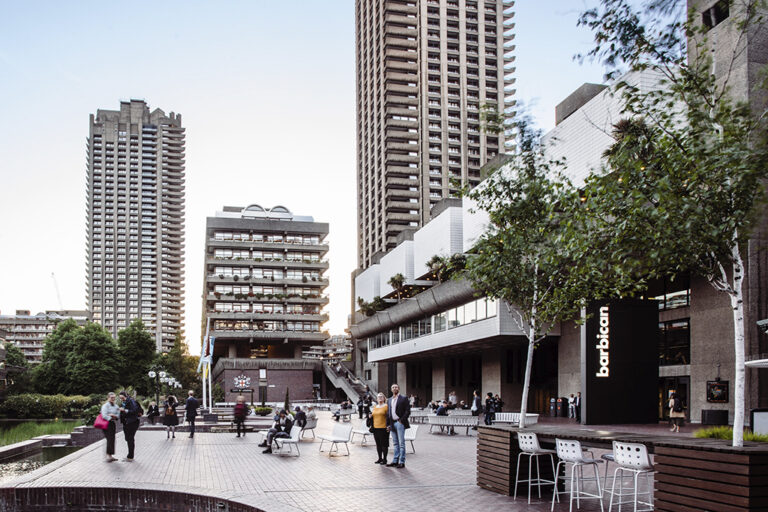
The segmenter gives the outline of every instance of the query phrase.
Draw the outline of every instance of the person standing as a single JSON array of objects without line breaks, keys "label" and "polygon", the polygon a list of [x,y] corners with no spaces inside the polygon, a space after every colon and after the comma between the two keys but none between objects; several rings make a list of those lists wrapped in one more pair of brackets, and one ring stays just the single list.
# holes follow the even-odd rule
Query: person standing
[{"label": "person standing", "polygon": [[449,404],[454,407],[458,404],[458,399],[455,391],[451,391],[449,394],[448,399]]},{"label": "person standing", "polygon": [[386,465],[390,467],[404,468],[406,459],[404,434],[406,429],[410,428],[408,418],[410,414],[410,406],[407,398],[399,394],[399,385],[394,383],[391,387],[392,392],[392,396],[389,400],[387,414],[387,428],[391,435],[394,448],[394,456],[392,462]]},{"label": "person standing", "polygon": [[168,395],[164,404],[163,424],[166,427],[167,439],[171,438],[175,439],[175,433],[176,427],[179,423],[177,411],[178,402],[174,395]]},{"label": "person standing", "polygon": [[371,414],[372,430],[376,446],[378,458],[375,462],[377,464],[387,464],[389,437],[387,430],[387,412],[388,408],[385,395],[382,393],[377,393],[377,402],[374,406]]},{"label": "person standing", "polygon": [[495,400],[492,393],[488,391],[487,396],[485,403],[485,417],[484,419],[485,425],[492,425],[495,415],[496,408]]},{"label": "person standing", "polygon": [[473,393],[472,405],[471,405],[470,409],[473,416],[479,416],[482,410],[482,401],[478,390],[474,390]]},{"label": "person standing", "polygon": [[152,401],[149,405],[147,412],[147,417],[152,425],[156,424],[155,423],[155,418],[159,416],[159,410],[158,406],[156,402]]},{"label": "person standing", "polygon": [[581,423],[581,392],[578,392],[575,398],[574,399],[574,410],[577,423]]},{"label": "person standing", "polygon": [[124,461],[129,462],[133,462],[134,458],[135,444],[135,435],[140,425],[139,414],[139,407],[136,401],[125,391],[121,391],[119,395],[122,403],[120,409],[124,435],[128,448],[128,453]]},{"label": "person standing", "polygon": [[574,406],[575,401],[574,394],[571,394],[569,398],[568,399],[568,417],[571,418],[575,418],[575,404]]},{"label": "person standing", "polygon": [[682,402],[676,393],[673,392],[670,396],[668,404],[670,411],[669,416],[673,423],[672,432],[680,432],[680,428],[685,418],[685,414]]},{"label": "person standing", "polygon": [[115,402],[116,397],[114,393],[110,392],[106,401],[102,406],[100,414],[104,420],[108,421],[108,425],[104,432],[105,438],[107,439],[106,448],[106,462],[112,462],[118,459],[114,458],[115,448],[116,422],[119,419],[120,409]]},{"label": "person standing", "polygon": [[188,396],[185,403],[185,416],[187,421],[190,425],[190,433],[189,437],[193,439],[195,432],[195,421],[198,414],[198,409],[200,405],[198,401],[194,396],[194,391],[189,389]]},{"label": "person standing", "polygon": [[239,438],[242,430],[242,436],[245,437],[245,429],[244,424],[247,413],[247,407],[245,403],[245,399],[242,395],[237,397],[236,402],[233,413],[234,417],[234,422],[236,426],[237,437]]},{"label": "person standing", "polygon": [[494,395],[495,405],[495,411],[496,413],[504,411],[503,410],[504,403],[501,399],[499,394],[498,393]]},{"label": "person standing", "polygon": [[357,406],[359,417],[359,419],[362,419],[363,417],[364,401],[362,396],[360,396],[358,402],[357,401]]}]

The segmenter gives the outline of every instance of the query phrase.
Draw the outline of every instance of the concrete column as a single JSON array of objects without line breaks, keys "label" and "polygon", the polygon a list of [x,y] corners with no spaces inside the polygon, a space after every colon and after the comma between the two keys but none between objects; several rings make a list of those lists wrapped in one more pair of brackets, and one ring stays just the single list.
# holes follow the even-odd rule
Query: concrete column
[{"label": "concrete column", "polygon": [[481,393],[483,400],[487,392],[497,393],[501,393],[502,381],[502,353],[500,349],[493,349],[483,351],[481,356],[482,360],[481,375]]},{"label": "concrete column", "polygon": [[302,359],[302,346],[300,345],[295,345],[294,350],[294,358],[297,359]]},{"label": "concrete column", "polygon": [[228,347],[228,357],[233,359],[237,358],[237,346],[235,343],[231,343]]},{"label": "concrete column", "polygon": [[433,359],[432,364],[432,400],[447,398],[448,391],[446,388],[446,358],[444,357]]},{"label": "concrete column", "polygon": [[397,371],[396,382],[399,386],[401,395],[408,396],[409,391],[408,390],[407,374],[406,367],[406,363],[399,362],[397,365]]}]

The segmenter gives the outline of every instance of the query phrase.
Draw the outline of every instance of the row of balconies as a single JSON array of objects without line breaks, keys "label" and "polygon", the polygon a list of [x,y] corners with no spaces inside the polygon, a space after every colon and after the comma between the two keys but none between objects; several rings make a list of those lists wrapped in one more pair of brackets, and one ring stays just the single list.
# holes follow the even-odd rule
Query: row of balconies
[{"label": "row of balconies", "polygon": [[217,257],[208,256],[206,259],[206,264],[214,264],[231,263],[237,266],[252,266],[257,263],[259,267],[274,268],[297,269],[329,269],[329,264],[328,260],[310,261],[296,261],[269,259],[247,258],[239,258]]},{"label": "row of balconies", "polygon": [[320,277],[315,280],[309,278],[305,282],[303,278],[297,279],[266,277],[256,278],[258,277],[239,276],[219,274],[209,274],[206,280],[210,283],[230,283],[264,285],[299,286],[318,287],[318,289],[323,289],[328,286],[328,279]]},{"label": "row of balconies", "polygon": [[324,305],[328,303],[329,299],[327,295],[317,294],[302,295],[294,294],[277,293],[269,294],[240,294],[239,298],[235,295],[229,295],[217,292],[209,291],[206,295],[206,300],[211,301],[225,300],[228,302],[237,301],[260,302],[275,302],[291,304],[303,304]]},{"label": "row of balconies", "polygon": [[211,330],[210,335],[221,341],[234,338],[238,339],[249,338],[264,340],[286,339],[291,340],[323,341],[328,338],[327,333],[323,332],[272,331],[260,330]]},{"label": "row of balconies", "polygon": [[252,240],[217,240],[213,238],[208,238],[208,248],[215,248],[217,247],[226,248],[234,247],[239,248],[250,248],[250,250],[268,249],[273,250],[277,249],[292,250],[299,248],[305,248],[308,250],[317,251],[322,255],[328,252],[330,246],[326,243],[316,244],[303,244],[280,242],[254,241]]},{"label": "row of balconies", "polygon": [[214,320],[243,320],[266,321],[274,320],[291,321],[316,321],[322,323],[328,321],[329,315],[325,314],[284,313],[250,312],[226,312],[210,310],[205,315]]}]

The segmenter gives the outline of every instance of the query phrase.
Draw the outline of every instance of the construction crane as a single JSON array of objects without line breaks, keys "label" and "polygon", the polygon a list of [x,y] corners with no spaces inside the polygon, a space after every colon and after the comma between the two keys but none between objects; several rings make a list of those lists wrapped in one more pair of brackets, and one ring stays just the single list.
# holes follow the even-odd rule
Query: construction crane
[{"label": "construction crane", "polygon": [[60,311],[64,309],[63,306],[60,294],[59,288],[55,275],[52,271],[51,276],[55,289],[58,302]]}]

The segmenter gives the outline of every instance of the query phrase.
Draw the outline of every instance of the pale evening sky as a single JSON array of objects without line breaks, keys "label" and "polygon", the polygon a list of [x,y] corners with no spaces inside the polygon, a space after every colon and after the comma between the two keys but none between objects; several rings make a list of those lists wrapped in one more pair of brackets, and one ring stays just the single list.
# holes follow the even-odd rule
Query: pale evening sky
[{"label": "pale evening sky", "polygon": [[[330,223],[330,319],[325,328],[337,335],[346,327],[350,301],[350,274],[356,266],[355,135],[355,60],[354,1],[350,0],[277,2],[256,1],[226,2],[182,1],[80,2],[0,0],[0,309],[2,315],[26,308],[34,313],[59,307],[51,272],[57,277],[63,309],[85,309],[86,147],[89,115],[99,109],[118,109],[120,100],[143,99],[153,108],[181,113],[186,130],[186,336],[193,354],[199,351],[205,219],[224,205],[285,205],[295,213]],[[519,0],[516,5],[517,96],[543,130],[554,125],[554,106],[585,81],[601,82],[603,72],[599,66],[574,63],[572,55],[589,47],[590,33],[575,23],[586,3],[581,0]]]}]

